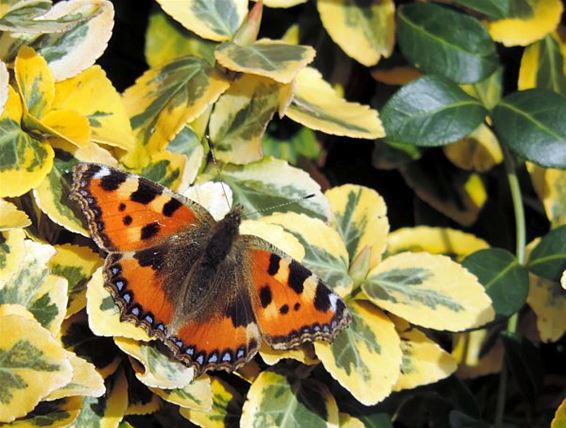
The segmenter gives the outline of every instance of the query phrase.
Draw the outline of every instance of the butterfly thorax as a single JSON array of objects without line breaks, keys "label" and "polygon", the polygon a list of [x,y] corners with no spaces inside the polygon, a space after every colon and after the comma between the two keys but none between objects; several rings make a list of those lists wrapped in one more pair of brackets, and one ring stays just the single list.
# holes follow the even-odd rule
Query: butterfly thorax
[{"label": "butterfly thorax", "polygon": [[239,226],[241,222],[241,210],[237,207],[232,210],[221,220],[214,226],[213,232],[206,246],[203,254],[201,263],[204,268],[210,268],[214,272],[220,263],[225,260],[231,249],[235,239],[238,236]]}]

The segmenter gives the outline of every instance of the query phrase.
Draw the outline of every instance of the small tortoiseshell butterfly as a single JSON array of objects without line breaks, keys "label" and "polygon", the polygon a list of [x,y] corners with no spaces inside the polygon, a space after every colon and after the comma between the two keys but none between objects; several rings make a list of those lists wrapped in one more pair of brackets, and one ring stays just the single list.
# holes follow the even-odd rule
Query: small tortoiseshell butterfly
[{"label": "small tortoiseshell butterfly", "polygon": [[121,319],[135,322],[164,343],[181,362],[194,367],[197,375],[211,369],[233,370],[252,359],[258,350],[262,339],[275,349],[290,349],[309,341],[320,339],[330,341],[349,324],[351,317],[343,301],[309,270],[261,238],[250,235],[240,235],[241,210],[236,207],[218,222],[200,205],[142,177],[132,175],[103,165],[82,163],[74,167],[70,198],[78,203],[86,218],[91,235],[100,248],[108,252],[104,266],[104,282],[121,311]]}]

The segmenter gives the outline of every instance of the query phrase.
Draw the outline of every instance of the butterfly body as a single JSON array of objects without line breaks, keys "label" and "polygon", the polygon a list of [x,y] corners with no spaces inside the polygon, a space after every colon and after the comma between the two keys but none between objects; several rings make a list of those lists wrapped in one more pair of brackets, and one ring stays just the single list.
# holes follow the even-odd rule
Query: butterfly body
[{"label": "butterfly body", "polygon": [[91,234],[96,243],[108,253],[104,267],[105,285],[120,308],[122,320],[137,323],[165,344],[180,361],[195,368],[197,374],[210,369],[233,370],[253,358],[263,340],[276,349],[289,349],[311,340],[332,340],[351,320],[344,302],[305,267],[259,237],[240,234],[241,210],[235,207],[221,221],[215,221],[203,207],[146,179],[98,164],[79,164],[74,169],[70,198],[78,204],[85,216]]}]

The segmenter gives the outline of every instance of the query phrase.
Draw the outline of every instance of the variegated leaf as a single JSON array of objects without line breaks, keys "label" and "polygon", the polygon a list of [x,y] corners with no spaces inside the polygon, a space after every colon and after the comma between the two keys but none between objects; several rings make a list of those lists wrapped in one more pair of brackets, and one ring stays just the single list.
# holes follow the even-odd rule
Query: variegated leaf
[{"label": "variegated leaf", "polygon": [[164,400],[177,405],[187,411],[205,412],[207,413],[211,411],[213,404],[213,395],[211,387],[211,380],[209,376],[205,375],[201,375],[188,384],[181,388],[171,389],[165,389],[149,387],[151,391]]},{"label": "variegated leaf", "polygon": [[227,40],[231,38],[239,27],[243,20],[247,12],[247,0],[158,0],[164,11],[186,28],[206,39],[217,41]]},{"label": "variegated leaf", "polygon": [[73,352],[66,351],[67,357],[72,367],[73,373],[71,381],[66,385],[58,389],[51,392],[45,399],[51,401],[67,397],[78,396],[85,396],[100,397],[105,391],[104,380],[101,375],[97,372],[94,365],[77,356]]},{"label": "variegated leaf", "polygon": [[328,190],[325,194],[329,201],[333,215],[333,219],[335,226],[347,248],[349,256],[350,263],[363,256],[363,251],[369,251],[368,269],[376,265],[380,261],[387,244],[387,235],[389,231],[389,224],[387,216],[387,208],[382,197],[373,190],[362,186],[352,185],[344,185]]},{"label": "variegated leaf", "polygon": [[[228,165],[223,168],[221,175],[216,178],[228,184],[234,193],[234,203],[242,205],[247,212],[254,212],[268,208],[275,210],[277,206],[283,205],[292,201],[296,202],[301,198],[313,194],[315,196],[297,203],[290,204],[285,207],[286,211],[304,213],[311,217],[327,219],[329,215],[328,203],[320,191],[320,186],[304,171],[286,164],[287,162],[268,157],[264,157],[263,159],[243,166]],[[205,179],[217,176],[216,168],[209,167],[206,176],[200,176]]]},{"label": "variegated leaf", "polygon": [[0,320],[0,370],[3,379],[0,388],[0,422],[11,422],[16,418],[24,416],[36,406],[40,400],[53,391],[65,385],[71,380],[73,372],[65,351],[57,341],[36,321],[29,316],[11,315],[1,315]]},{"label": "variegated leaf", "polygon": [[194,166],[198,159],[198,153],[195,153],[196,159],[192,158],[188,158],[185,154],[172,152],[167,150],[164,150],[150,155],[147,160],[143,162],[143,167],[134,169],[133,171],[153,181],[170,188],[175,191],[180,191],[187,188],[198,171],[191,171],[190,168]]},{"label": "variegated leaf", "polygon": [[328,134],[357,138],[374,139],[384,137],[385,133],[377,111],[365,105],[347,101],[336,93],[336,92],[317,70],[309,67],[302,70],[297,77],[294,97],[286,112],[286,116],[296,122],[315,130],[321,131]]},{"label": "variegated leaf", "polygon": [[551,422],[550,428],[562,428],[566,427],[566,398],[565,398],[557,409]]},{"label": "variegated leaf", "polygon": [[262,138],[268,124],[278,107],[281,85],[270,79],[249,75],[243,75],[225,92],[215,104],[213,112],[210,118],[209,127],[210,137],[213,143],[216,158],[224,162],[243,164],[262,159]]},{"label": "variegated leaf", "polygon": [[433,254],[443,254],[460,261],[466,256],[479,250],[489,248],[489,244],[484,240],[470,233],[466,233],[456,229],[424,226],[416,226],[397,229],[389,234],[387,240],[387,255],[392,255],[407,251],[417,252],[424,251]]},{"label": "variegated leaf", "polygon": [[313,346],[309,343],[303,345],[297,348],[289,350],[277,350],[263,342],[260,349],[260,355],[263,361],[270,366],[274,366],[280,361],[286,359],[292,359],[300,362],[306,365],[315,365],[320,362],[315,355]]},{"label": "variegated leaf", "polygon": [[141,364],[134,365],[136,378],[149,387],[165,389],[185,388],[194,378],[194,372],[193,368],[187,367],[179,361],[170,358],[158,349],[153,342],[138,342],[134,340],[121,337],[115,337],[114,341],[119,348]]},{"label": "variegated leaf", "polygon": [[261,221],[280,225],[297,239],[305,249],[305,256],[301,262],[314,272],[334,291],[343,297],[352,291],[353,279],[348,275],[349,261],[348,251],[339,233],[318,219],[311,218],[303,214],[291,213],[275,214],[261,219]]},{"label": "variegated leaf", "polygon": [[285,428],[300,426],[319,427],[338,427],[338,410],[335,399],[330,393],[325,385],[313,380],[295,378],[267,370],[262,372],[252,384],[242,410],[241,426],[252,427],[274,426]]},{"label": "variegated leaf", "polygon": [[566,290],[559,285],[561,284],[536,276],[532,275],[530,283],[529,294],[527,301],[530,306],[537,316],[537,329],[543,342],[554,342],[560,339],[566,331],[566,318],[563,313],[566,313]]},{"label": "variegated leaf", "polygon": [[83,402],[83,398],[78,396],[51,401],[45,401],[41,402],[29,413],[25,417],[17,419],[8,425],[11,428],[32,428],[37,427],[60,428],[66,428],[72,425],[79,415]]},{"label": "variegated leaf", "polygon": [[0,231],[6,231],[20,228],[24,228],[31,225],[31,221],[25,212],[19,210],[13,203],[0,199]]},{"label": "variegated leaf", "polygon": [[126,416],[133,415],[149,415],[155,413],[162,407],[162,403],[161,399],[150,391],[147,387],[132,376],[127,376],[128,384],[128,405],[125,414]]},{"label": "variegated leaf", "polygon": [[296,166],[300,159],[304,158],[316,161],[322,156],[322,147],[314,131],[306,127],[301,127],[298,131],[289,136],[285,136],[281,139],[275,135],[269,134],[264,135],[263,144],[263,152],[266,156],[270,156],[287,161]]},{"label": "variegated leaf", "polygon": [[532,0],[532,1],[521,3],[521,7],[518,6],[516,15],[493,21],[487,22],[487,27],[492,39],[506,46],[525,46],[543,38],[547,34],[555,30],[559,23],[563,8],[563,3],[559,0]]},{"label": "variegated leaf", "polygon": [[393,51],[395,22],[395,5],[392,0],[388,0],[377,2],[360,3],[353,0],[318,0],[317,7],[324,27],[331,37],[342,49],[348,55],[364,65],[369,66],[375,65],[381,57],[389,57]]},{"label": "variegated leaf", "polygon": [[367,301],[355,301],[348,305],[352,316],[352,322],[350,326],[339,334],[331,344],[315,342],[315,351],[327,371],[360,402],[367,406],[375,404],[381,401],[391,393],[400,373],[402,358],[400,339],[391,320],[381,311]]},{"label": "variegated leaf", "polygon": [[526,165],[529,172],[532,184],[538,196],[541,200],[544,206],[547,217],[554,227],[566,224],[566,171],[558,169],[547,168],[543,168],[529,162]]},{"label": "variegated leaf", "polygon": [[183,56],[192,55],[207,61],[210,65],[214,63],[214,50],[217,43],[202,38],[190,31],[185,29],[179,25],[171,18],[162,11],[155,11],[150,14],[148,26],[145,39],[145,57],[147,62],[151,68],[156,68]]},{"label": "variegated leaf", "polygon": [[168,145],[168,150],[171,152],[181,154],[185,156],[187,160],[184,167],[183,176],[176,190],[177,192],[182,193],[187,190],[188,186],[193,183],[201,169],[204,159],[204,149],[198,137],[195,133],[189,126],[185,126]]},{"label": "variegated leaf", "polygon": [[0,231],[0,287],[13,275],[20,266],[25,253],[25,232],[21,229],[13,229],[15,230]]},{"label": "variegated leaf", "polygon": [[[178,59],[158,69],[151,69],[139,78],[134,85],[126,90],[124,94],[124,103],[129,116],[131,125],[142,150],[150,153],[164,149],[167,145],[187,123],[195,119],[229,87],[228,80],[205,62],[197,58],[188,56]],[[140,164],[139,160],[134,159],[131,163]]]},{"label": "variegated leaf", "polygon": [[455,143],[443,146],[443,150],[447,158],[459,168],[470,171],[484,172],[499,164],[503,161],[503,155],[498,140],[490,129],[484,123],[470,134],[461,140]]},{"label": "variegated leaf", "polygon": [[268,39],[261,39],[249,45],[243,46],[230,42],[223,43],[215,50],[215,57],[218,63],[230,70],[250,74],[264,76],[284,84],[291,82],[303,68],[313,60],[315,55],[314,49],[309,46],[287,44],[281,41]]},{"label": "variegated leaf", "polygon": [[481,326],[494,319],[495,314],[491,300],[486,293],[484,287],[478,282],[477,278],[457,263],[445,256],[422,253],[405,252],[387,258],[369,273],[362,287],[368,298],[378,306],[414,324],[439,330],[458,331]]},{"label": "variegated leaf", "polygon": [[[222,428],[230,426],[238,426],[240,421],[241,407],[244,400],[240,393],[228,383],[220,378],[215,376],[210,378],[210,384],[212,399],[212,406],[209,411],[201,411],[185,408],[180,408],[180,414],[193,423],[201,427],[214,428]],[[197,378],[194,383],[200,382]]]}]

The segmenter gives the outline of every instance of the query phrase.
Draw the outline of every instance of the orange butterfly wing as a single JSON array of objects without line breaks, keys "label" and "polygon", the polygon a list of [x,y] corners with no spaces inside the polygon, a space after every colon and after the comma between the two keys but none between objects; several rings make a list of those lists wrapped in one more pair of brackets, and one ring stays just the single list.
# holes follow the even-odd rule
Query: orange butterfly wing
[{"label": "orange butterfly wing", "polygon": [[131,251],[150,247],[177,233],[192,225],[205,222],[212,223],[213,219],[207,211],[199,205],[183,198],[162,186],[141,177],[102,165],[81,163],[73,169],[73,184],[69,198],[79,204],[86,216],[90,233],[97,244],[106,251]]},{"label": "orange butterfly wing", "polygon": [[319,340],[330,341],[350,323],[351,316],[344,302],[307,268],[274,248],[269,244],[259,238],[246,236],[252,247],[249,251],[252,268],[252,290],[255,315],[264,340],[275,349],[290,349],[308,341]]}]

